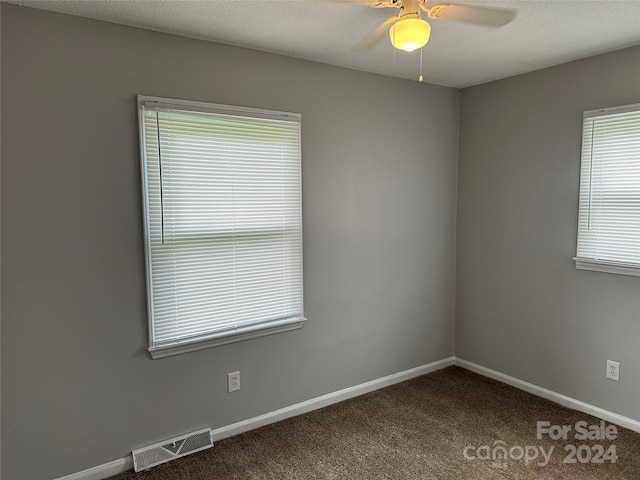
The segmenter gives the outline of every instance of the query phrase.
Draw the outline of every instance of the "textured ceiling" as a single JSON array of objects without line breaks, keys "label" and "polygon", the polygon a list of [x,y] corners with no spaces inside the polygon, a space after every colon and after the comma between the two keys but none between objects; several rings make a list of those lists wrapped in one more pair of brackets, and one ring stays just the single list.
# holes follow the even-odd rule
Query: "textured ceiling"
[{"label": "textured ceiling", "polygon": [[[355,45],[381,22],[395,13],[395,9],[367,7],[364,0],[322,1],[307,0],[289,1],[270,0],[254,1],[238,0],[188,1],[108,0],[74,1],[44,0],[12,2],[22,5],[255,49],[371,72],[417,80],[420,66],[420,53],[394,52],[387,37],[374,48],[365,52],[355,51]],[[576,59],[633,45],[640,44],[640,1],[605,0],[595,1],[569,0],[456,1],[451,2],[514,10],[516,15],[512,22],[499,29],[430,19],[432,27],[431,40],[423,50],[424,77],[426,82],[455,87],[465,87],[554,65]],[[428,6],[443,2],[430,0]]]}]

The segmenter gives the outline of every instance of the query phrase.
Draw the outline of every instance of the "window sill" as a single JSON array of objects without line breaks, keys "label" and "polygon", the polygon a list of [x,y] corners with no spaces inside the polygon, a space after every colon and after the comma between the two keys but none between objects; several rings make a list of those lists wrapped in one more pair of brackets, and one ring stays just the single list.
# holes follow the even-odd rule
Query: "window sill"
[{"label": "window sill", "polygon": [[293,318],[243,327],[236,330],[217,333],[195,340],[183,341],[165,345],[148,347],[148,349],[153,359],[157,359],[180,354],[237,342],[298,329],[302,327],[307,319],[303,317],[295,317]]},{"label": "window sill", "polygon": [[584,259],[576,258],[572,259],[576,262],[576,269],[595,271],[601,272],[634,276],[640,276],[640,267],[630,265],[611,263],[607,263]]}]

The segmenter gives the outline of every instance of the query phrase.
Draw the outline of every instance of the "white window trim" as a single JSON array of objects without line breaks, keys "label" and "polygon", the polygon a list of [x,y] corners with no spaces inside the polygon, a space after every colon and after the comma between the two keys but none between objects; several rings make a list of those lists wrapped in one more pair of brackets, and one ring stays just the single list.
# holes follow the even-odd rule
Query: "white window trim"
[{"label": "white window trim", "polygon": [[593,271],[634,276],[640,276],[640,269],[632,265],[617,264],[613,263],[608,263],[600,261],[596,262],[589,259],[585,259],[574,257],[576,269]]},{"label": "white window trim", "polygon": [[[153,304],[151,277],[150,243],[149,194],[147,178],[144,163],[146,156],[146,146],[142,134],[139,134],[141,161],[142,194],[143,198],[144,240],[146,279],[148,330],[149,353],[153,359],[157,359],[270,335],[301,329],[307,319],[304,315],[272,321],[244,326],[235,329],[215,333],[195,339],[190,339],[154,346]],[[245,113],[255,117],[268,118],[278,118],[287,117],[300,119],[301,115],[296,113],[284,112],[201,102],[141,95],[137,95],[137,100],[139,133],[144,130],[143,105],[153,103],[159,108],[170,108],[174,106],[189,107],[190,110],[196,111],[222,113]],[[302,300],[302,312],[304,312],[304,295]]]},{"label": "white window trim", "polygon": [[[579,257],[577,256],[572,258],[575,262],[575,269],[633,276],[640,276],[640,266],[634,264],[622,263]],[[587,111],[583,112],[583,121],[589,118],[597,117],[606,114],[624,113],[633,111],[640,112],[640,103],[605,108]],[[582,179],[582,144],[581,147],[581,158],[580,175]],[[579,203],[578,212],[580,214],[581,205]],[[584,125],[583,127],[583,143],[584,141]],[[579,188],[582,189],[582,184]],[[578,233],[578,239],[580,234]]]},{"label": "white window trim", "polygon": [[240,328],[232,332],[223,332],[211,335],[205,338],[198,339],[197,341],[179,342],[155,347],[151,346],[148,349],[153,359],[157,359],[180,354],[209,348],[265,336],[299,329],[303,327],[304,323],[307,319],[304,317],[293,317],[293,318],[272,322],[265,324],[256,324]]}]

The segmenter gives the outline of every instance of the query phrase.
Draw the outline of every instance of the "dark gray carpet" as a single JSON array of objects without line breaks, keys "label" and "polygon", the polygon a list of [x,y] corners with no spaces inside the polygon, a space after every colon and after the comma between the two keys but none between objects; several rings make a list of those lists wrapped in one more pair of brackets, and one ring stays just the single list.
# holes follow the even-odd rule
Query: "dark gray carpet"
[{"label": "dark gray carpet", "polygon": [[[613,479],[640,480],[640,434],[619,427],[616,440],[575,440],[575,424],[583,420],[589,425],[599,425],[599,420],[456,367],[451,367],[316,411],[217,442],[213,448],[139,473],[128,472],[115,476],[112,480],[240,479],[245,480],[331,479],[366,480],[382,479],[423,480],[506,479],[510,480],[543,479],[555,480],[566,479],[602,480]],[[573,428],[567,440],[536,439],[536,421],[548,421],[553,425],[569,425]],[[572,448],[573,444],[582,460],[599,459],[600,445],[604,454],[614,444],[618,459],[614,463],[603,457],[604,463],[581,463],[575,455],[576,463],[563,463]],[[465,459],[465,446],[469,457],[482,457],[499,445],[504,445],[511,453],[507,459]],[[534,460],[517,459],[528,448],[530,458],[535,448],[538,456]],[[549,463],[545,463],[540,447],[548,454],[553,446]]]}]

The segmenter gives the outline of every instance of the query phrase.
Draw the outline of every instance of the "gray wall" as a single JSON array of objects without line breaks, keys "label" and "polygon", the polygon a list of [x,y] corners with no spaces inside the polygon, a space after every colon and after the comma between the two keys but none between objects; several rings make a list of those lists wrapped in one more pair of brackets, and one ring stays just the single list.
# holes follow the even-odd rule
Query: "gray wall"
[{"label": "gray wall", "polygon": [[[585,110],[640,102],[640,46],[462,90],[461,104],[457,237],[456,356],[640,421],[640,278],[574,269],[576,244],[582,115]],[[605,379],[606,359],[621,361],[620,383]]]},{"label": "gray wall", "polygon": [[[131,449],[203,426],[220,427],[343,388],[448,357],[454,353],[454,252],[459,91],[173,36],[2,4],[2,454],[2,478],[14,480],[54,478],[126,456]],[[309,323],[301,330],[154,361],[146,353],[147,340],[139,166],[135,100],[136,93],[297,112],[302,113],[305,305]],[[226,394],[226,372],[241,370],[242,391]]]},{"label": "gray wall", "polygon": [[[2,360],[1,340],[2,336],[1,332],[1,328],[2,320],[1,322],[2,313],[0,307],[0,478],[1,476],[2,454],[1,442],[2,432],[1,412],[2,408],[2,384],[1,379],[2,365],[1,358]],[[1,211],[1,160],[2,156],[1,151],[1,118],[0,121],[0,213]],[[2,304],[1,299],[1,259],[2,257],[0,253],[0,306]],[[0,7],[0,53],[1,51],[1,28],[2,14],[2,10]],[[0,93],[1,91],[1,77],[2,79],[1,70],[2,72],[1,61],[0,63]],[[0,222],[0,251],[1,253],[1,220]],[[0,95],[0,112],[1,110],[1,93]],[[1,218],[1,212],[0,215]]]}]

